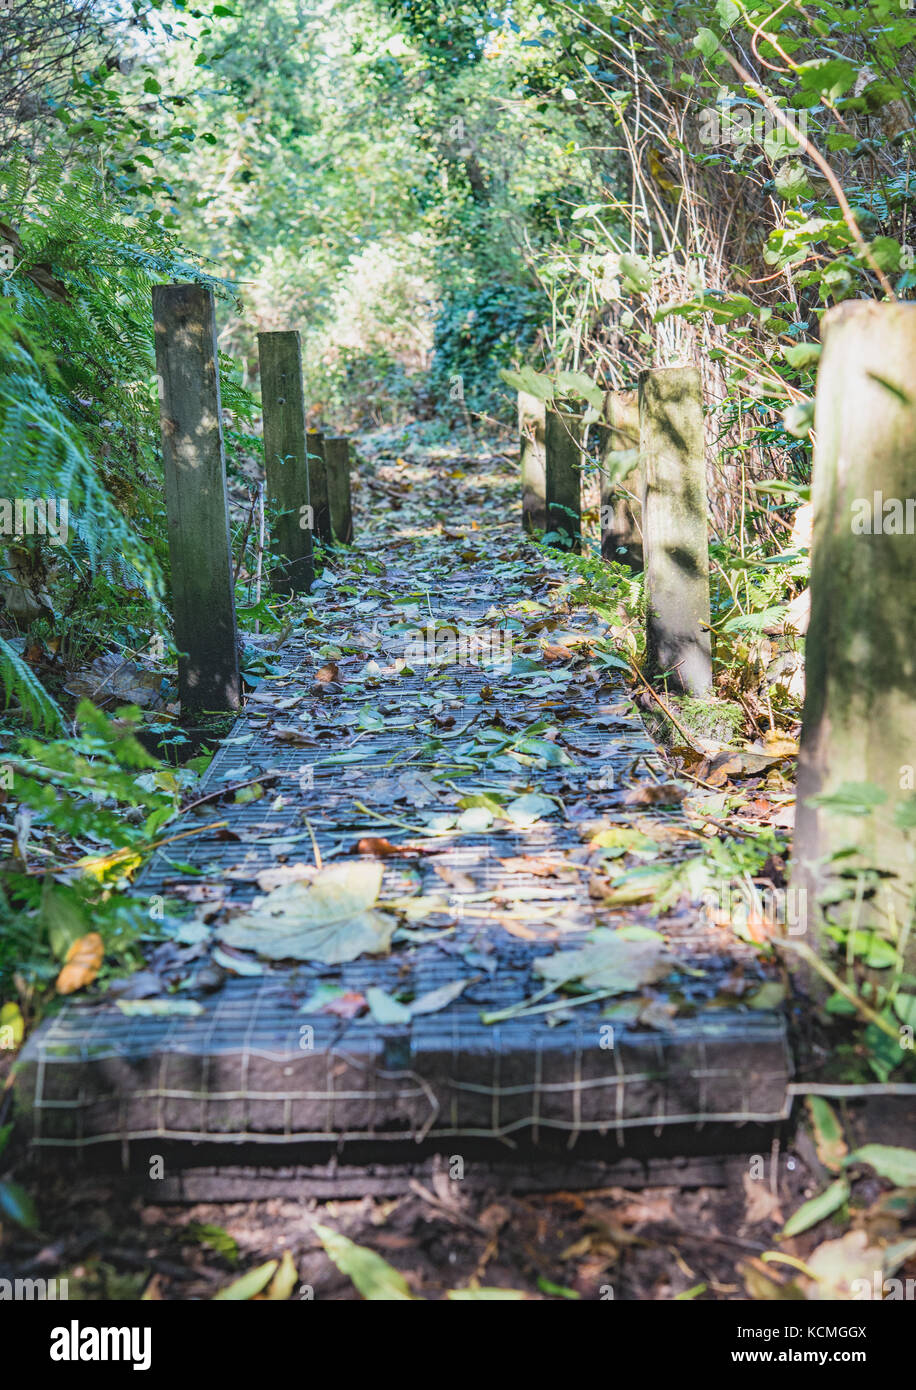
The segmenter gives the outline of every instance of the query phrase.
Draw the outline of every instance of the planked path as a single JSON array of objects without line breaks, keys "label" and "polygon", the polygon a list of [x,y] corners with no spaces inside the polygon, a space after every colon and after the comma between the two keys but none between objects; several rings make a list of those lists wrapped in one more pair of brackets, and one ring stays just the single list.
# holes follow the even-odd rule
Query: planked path
[{"label": "planked path", "polygon": [[[599,829],[620,825],[689,852],[680,811],[633,805],[627,795],[667,776],[616,669],[601,660],[604,625],[579,602],[570,575],[519,535],[516,470],[501,458],[425,458],[364,466],[357,494],[357,547],[336,552],[280,648],[263,652],[271,666],[195,793],[208,798],[170,832],[222,825],[164,847],[144,872],[135,891],[197,915],[151,958],[163,979],[191,983],[176,995],[197,1012],[137,1017],[110,1001],[68,1004],[32,1038],[20,1062],[19,1093],[39,1159],[96,1158],[108,1151],[141,1179],[153,1155],[168,1150],[174,1164],[231,1164],[251,1148],[273,1163],[317,1164],[336,1154],[384,1165],[423,1143],[449,1153],[515,1146],[602,1153],[721,1144],[722,1126],[778,1124],[790,1062],[781,1017],[721,1002],[722,985],[739,961],[750,978],[760,971],[755,955],[689,910],[655,919],[650,906],[603,907],[600,885],[634,858],[606,859],[588,844]],[[342,964],[280,963],[212,948],[221,924],[272,886],[315,867],[359,861],[384,867],[378,906],[399,904],[391,952]],[[618,998],[570,1007],[570,993],[545,995],[537,958],[582,945],[589,931],[635,924],[662,931],[668,975]],[[416,644],[448,623],[469,643],[512,644],[510,663],[423,665]],[[406,1017],[411,1001],[460,988],[444,1007]],[[491,1020],[537,997],[541,1011]]]}]

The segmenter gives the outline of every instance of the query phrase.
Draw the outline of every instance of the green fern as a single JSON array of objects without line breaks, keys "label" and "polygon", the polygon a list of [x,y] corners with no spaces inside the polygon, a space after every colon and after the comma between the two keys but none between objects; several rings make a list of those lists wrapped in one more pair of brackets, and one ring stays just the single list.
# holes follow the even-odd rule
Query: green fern
[{"label": "green fern", "polygon": [[4,688],[7,708],[14,697],[32,723],[48,732],[60,730],[63,726],[62,712],[52,697],[47,693],[35,674],[12,646],[0,636],[0,679]]},{"label": "green fern", "polygon": [[[168,564],[150,290],[155,282],[182,280],[206,284],[226,299],[232,290],[191,263],[172,234],[151,218],[136,215],[96,167],[68,163],[49,150],[37,162],[15,154],[0,169],[0,217],[18,236],[13,271],[0,277],[0,477],[5,497],[68,499],[70,539],[49,553],[54,608],[67,614],[68,649],[87,653],[97,646],[100,608],[129,645],[138,633],[166,625],[165,597]],[[224,404],[248,430],[255,401],[238,380],[234,364],[220,357]],[[34,673],[15,668],[6,655],[3,676],[26,714],[39,713],[46,727],[52,705],[36,705]]]}]

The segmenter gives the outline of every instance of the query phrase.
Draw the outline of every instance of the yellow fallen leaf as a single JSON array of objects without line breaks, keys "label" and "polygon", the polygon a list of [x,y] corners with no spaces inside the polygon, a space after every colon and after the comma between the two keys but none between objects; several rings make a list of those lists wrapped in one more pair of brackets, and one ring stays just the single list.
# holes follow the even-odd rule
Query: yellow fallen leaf
[{"label": "yellow fallen leaf", "polygon": [[789,757],[796,756],[799,751],[799,745],[797,740],[777,730],[768,730],[763,736],[761,742],[767,754],[773,757]]},{"label": "yellow fallen leaf", "polygon": [[271,1301],[287,1301],[291,1296],[298,1282],[298,1272],[296,1264],[290,1251],[286,1250],[283,1254],[279,1267],[274,1274],[265,1292],[255,1297]]},{"label": "yellow fallen leaf", "polygon": [[104,956],[104,945],[99,933],[91,932],[79,938],[71,944],[56,982],[56,993],[63,995],[74,992],[92,983],[98,975]]},{"label": "yellow fallen leaf", "polygon": [[15,1002],[8,1002],[0,1006],[0,1048],[18,1049],[24,1039],[24,1022],[19,1005]]}]

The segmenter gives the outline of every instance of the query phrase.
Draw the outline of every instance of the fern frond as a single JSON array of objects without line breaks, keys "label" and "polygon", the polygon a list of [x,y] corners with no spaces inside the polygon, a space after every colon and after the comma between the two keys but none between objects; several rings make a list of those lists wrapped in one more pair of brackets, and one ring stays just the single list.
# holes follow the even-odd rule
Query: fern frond
[{"label": "fern frond", "polygon": [[23,711],[35,726],[48,731],[59,731],[63,726],[63,715],[58,705],[45,689],[35,674],[13,647],[0,636],[0,676],[5,692],[7,708],[13,698],[17,700]]}]

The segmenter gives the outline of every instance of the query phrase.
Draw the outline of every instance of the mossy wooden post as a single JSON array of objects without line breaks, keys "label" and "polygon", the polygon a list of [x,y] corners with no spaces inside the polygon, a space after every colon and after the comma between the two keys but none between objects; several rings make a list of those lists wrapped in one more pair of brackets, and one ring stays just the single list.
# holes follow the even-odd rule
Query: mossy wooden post
[{"label": "mossy wooden post", "polygon": [[335,541],[351,545],[353,537],[350,478],[349,440],[342,436],[325,436],[324,449],[331,528]]},{"label": "mossy wooden post", "polygon": [[223,447],[214,300],[211,291],[194,283],[154,286],[152,293],[175,641],[178,649],[179,694],[182,712],[231,711],[240,705],[240,682],[225,466]]},{"label": "mossy wooden post", "polygon": [[286,596],[309,591],[313,580],[312,539],[304,396],[302,380],[300,336],[296,330],[258,333],[258,345],[263,415],[264,447],[268,505],[273,516],[271,548],[275,561],[271,571],[271,587],[274,593]]},{"label": "mossy wooden post", "polygon": [[702,699],[711,689],[710,606],[704,433],[700,374],[695,367],[667,367],[643,371],[639,378],[640,452],[643,471],[642,524],[647,590],[647,666],[652,675],[666,674],[669,688]]},{"label": "mossy wooden post", "polygon": [[333,541],[331,526],[327,471],[325,459],[325,438],[323,432],[308,430],[307,437],[311,506],[313,510],[313,534],[321,542],[327,544]]},{"label": "mossy wooden post", "polygon": [[[811,613],[806,646],[806,686],[799,766],[792,882],[803,893],[809,921],[808,945],[819,941],[818,896],[829,880],[824,858],[852,844],[859,848],[855,857],[841,861],[845,871],[872,865],[889,874],[860,908],[860,924],[879,928],[889,941],[913,916],[916,756],[916,304],[851,300],[826,312],[821,325],[822,351],[816,388],[811,591]],[[836,808],[810,805],[810,797],[834,796],[847,783],[840,801],[874,804],[870,814],[840,814]],[[916,931],[911,927],[905,952],[908,971],[916,973]],[[888,969],[875,976],[889,986]],[[841,922],[845,911],[835,907],[831,912]]]},{"label": "mossy wooden post", "polygon": [[522,522],[524,530],[529,533],[547,531],[546,499],[545,428],[545,402],[525,392],[518,392],[518,401],[522,497]]},{"label": "mossy wooden post", "polygon": [[632,390],[607,391],[604,404],[604,421],[598,425],[599,464],[601,468],[601,536],[602,555],[605,560],[628,565],[636,572],[643,570],[642,511],[641,503],[642,469],[639,463],[619,481],[619,466],[611,455],[639,450],[639,416],[638,391]]},{"label": "mossy wooden post", "polygon": [[547,532],[564,532],[570,541],[566,548],[578,553],[581,549],[581,459],[582,419],[580,415],[547,409],[545,433],[545,493],[547,516]]}]

